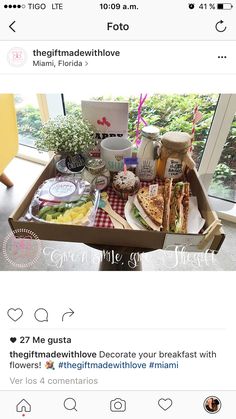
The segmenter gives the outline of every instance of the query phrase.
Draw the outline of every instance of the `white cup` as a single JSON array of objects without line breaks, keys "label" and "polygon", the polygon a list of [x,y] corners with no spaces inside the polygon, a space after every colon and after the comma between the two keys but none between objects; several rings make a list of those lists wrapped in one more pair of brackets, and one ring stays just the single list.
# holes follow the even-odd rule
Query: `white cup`
[{"label": "white cup", "polygon": [[107,138],[101,141],[101,158],[106,164],[107,169],[111,172],[116,172],[122,170],[124,164],[123,159],[125,158],[132,157],[132,146],[131,142],[127,139],[118,137],[112,138]]}]

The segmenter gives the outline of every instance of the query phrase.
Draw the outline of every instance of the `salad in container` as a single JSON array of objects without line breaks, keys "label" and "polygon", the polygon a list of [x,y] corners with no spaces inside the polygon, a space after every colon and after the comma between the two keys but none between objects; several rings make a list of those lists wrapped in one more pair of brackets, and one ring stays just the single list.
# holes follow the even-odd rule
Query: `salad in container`
[{"label": "salad in container", "polygon": [[93,226],[94,224],[100,198],[100,193],[89,182],[79,179],[62,176],[61,177],[53,178],[47,180],[39,187],[34,196],[25,218],[44,223],[65,224],[85,226]]}]

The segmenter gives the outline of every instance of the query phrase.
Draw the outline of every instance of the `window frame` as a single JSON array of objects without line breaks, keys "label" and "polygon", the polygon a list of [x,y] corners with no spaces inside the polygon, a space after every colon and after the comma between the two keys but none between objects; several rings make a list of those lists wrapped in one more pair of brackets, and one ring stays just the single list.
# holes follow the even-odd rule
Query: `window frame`
[{"label": "window frame", "polygon": [[[210,185],[215,171],[220,159],[223,149],[228,137],[236,112],[236,94],[221,94],[218,103],[215,113],[204,151],[198,171],[200,177],[206,190],[208,191]],[[209,200],[213,208],[221,218],[232,222],[236,222],[236,203],[233,203],[222,198],[214,197],[209,195]]]},{"label": "window frame", "polygon": [[[229,134],[236,111],[236,94],[220,94],[219,98],[204,150],[198,171],[198,173],[206,190],[208,190],[216,168],[221,156],[224,146]],[[54,118],[59,115],[65,115],[66,113],[63,94],[39,94],[37,95],[41,117],[43,122],[47,122],[50,118]],[[209,200],[213,208],[218,214],[223,219],[236,222],[236,204],[233,204],[221,198],[213,197],[209,196]],[[52,153],[43,153],[47,156],[40,157],[40,153],[35,149],[35,155],[25,152],[25,153],[20,150],[17,157],[19,157],[42,164],[46,164]]]}]

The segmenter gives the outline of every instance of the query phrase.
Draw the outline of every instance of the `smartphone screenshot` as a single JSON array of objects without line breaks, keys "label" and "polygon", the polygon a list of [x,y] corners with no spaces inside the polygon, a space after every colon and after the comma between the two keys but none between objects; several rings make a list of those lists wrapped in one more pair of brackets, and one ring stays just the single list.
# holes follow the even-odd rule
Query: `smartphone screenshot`
[{"label": "smartphone screenshot", "polygon": [[236,4],[180,0],[176,2],[146,1],[99,2],[92,0],[83,3],[70,0],[31,2],[0,1],[0,300],[1,362],[0,393],[1,409],[5,419],[53,417],[110,418],[119,416],[131,419],[151,418],[208,418],[210,414],[223,419],[233,418],[236,390],[234,379],[235,327],[234,280],[236,265],[236,66]]}]

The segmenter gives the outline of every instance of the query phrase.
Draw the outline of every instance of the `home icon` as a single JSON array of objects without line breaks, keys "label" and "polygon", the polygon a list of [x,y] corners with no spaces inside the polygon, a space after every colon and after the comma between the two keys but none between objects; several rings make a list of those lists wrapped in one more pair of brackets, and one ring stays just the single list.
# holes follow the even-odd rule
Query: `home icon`
[{"label": "home icon", "polygon": [[17,404],[16,409],[16,411],[20,413],[27,412],[27,413],[31,412],[31,405],[24,399],[23,399]]}]

